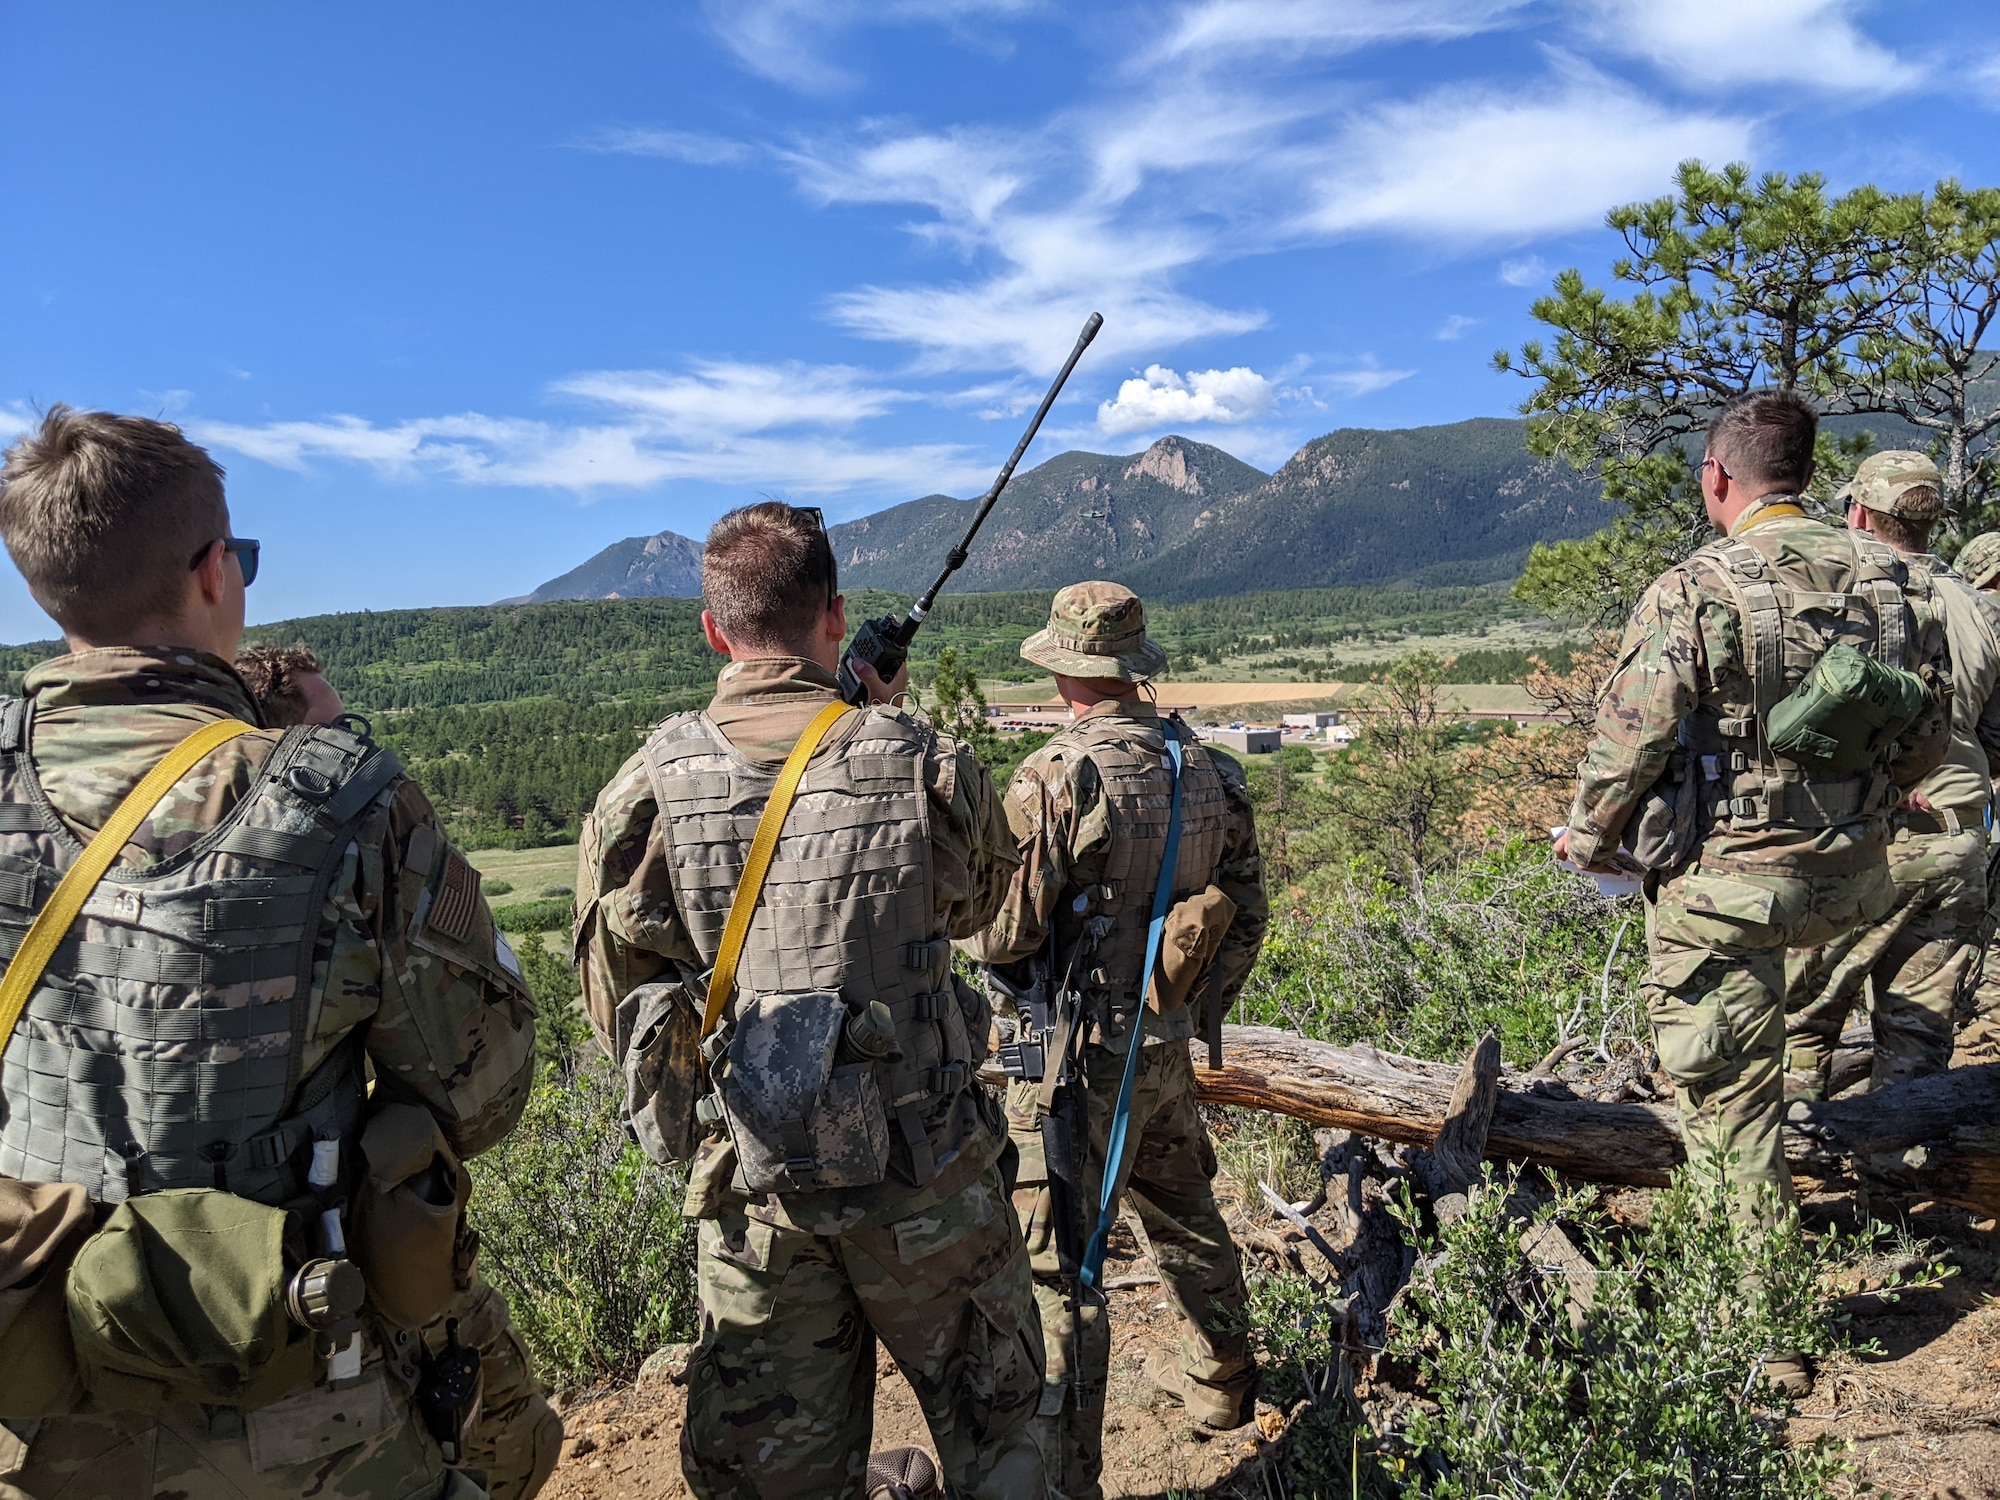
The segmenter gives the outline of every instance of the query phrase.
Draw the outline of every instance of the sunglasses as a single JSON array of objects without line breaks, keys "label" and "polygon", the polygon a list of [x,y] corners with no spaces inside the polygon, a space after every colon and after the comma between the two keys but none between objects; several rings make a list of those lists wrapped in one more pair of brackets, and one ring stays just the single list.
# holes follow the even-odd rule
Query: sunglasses
[{"label": "sunglasses", "polygon": [[189,566],[190,571],[198,569],[219,541],[224,553],[236,553],[245,588],[254,583],[259,567],[260,545],[259,540],[224,536],[206,544],[194,555]]}]

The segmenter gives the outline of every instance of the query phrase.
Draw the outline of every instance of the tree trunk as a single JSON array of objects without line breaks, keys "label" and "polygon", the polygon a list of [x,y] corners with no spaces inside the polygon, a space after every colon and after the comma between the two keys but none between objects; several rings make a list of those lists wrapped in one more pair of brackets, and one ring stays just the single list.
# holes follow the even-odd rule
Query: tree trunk
[{"label": "tree trunk", "polygon": [[[1785,1134],[1787,1156],[1795,1175],[1825,1181],[1852,1177],[1858,1164],[1874,1179],[1920,1196],[1955,1203],[1989,1216],[2000,1216],[2000,1063],[1956,1070],[1847,1100],[1790,1106]],[[1385,1054],[1367,1046],[1343,1048],[1272,1028],[1224,1026],[1224,1068],[1210,1071],[1201,1039],[1195,1039],[1195,1076],[1201,1102],[1266,1110],[1393,1141],[1430,1147],[1446,1120],[1461,1068]],[[1501,1080],[1484,1146],[1486,1158],[1528,1162],[1582,1181],[1659,1187],[1685,1158],[1673,1109],[1665,1105],[1596,1103],[1530,1090],[1518,1069]]]}]

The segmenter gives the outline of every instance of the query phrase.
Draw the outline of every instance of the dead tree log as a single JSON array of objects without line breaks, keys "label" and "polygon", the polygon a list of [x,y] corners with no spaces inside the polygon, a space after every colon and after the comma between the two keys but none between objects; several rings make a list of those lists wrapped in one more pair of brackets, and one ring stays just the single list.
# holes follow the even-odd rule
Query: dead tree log
[{"label": "dead tree log", "polygon": [[[1795,1175],[1824,1181],[1853,1177],[1858,1170],[1909,1192],[2000,1217],[2000,1064],[1963,1068],[1851,1099],[1790,1106],[1785,1134],[1787,1155]],[[1207,1069],[1205,1044],[1194,1044],[1195,1077],[1201,1102],[1276,1112],[1401,1143],[1431,1147],[1446,1121],[1461,1068],[1385,1054],[1366,1046],[1343,1048],[1268,1027],[1225,1026],[1223,1069]],[[1522,1161],[1580,1180],[1634,1186],[1661,1186],[1686,1157],[1672,1108],[1640,1103],[1599,1103],[1561,1097],[1515,1072],[1501,1079],[1484,1145],[1487,1159]]]}]

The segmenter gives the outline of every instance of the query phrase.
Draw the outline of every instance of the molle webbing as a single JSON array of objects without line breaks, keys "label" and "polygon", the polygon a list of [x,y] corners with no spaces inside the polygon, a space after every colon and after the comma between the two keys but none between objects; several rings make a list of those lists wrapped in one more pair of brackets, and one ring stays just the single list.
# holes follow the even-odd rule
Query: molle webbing
[{"label": "molle webbing", "polygon": [[[1079,975],[1098,1010],[1097,1019],[1122,1032],[1143,1006],[1142,969],[1149,913],[1160,876],[1173,800],[1173,779],[1167,764],[1163,723],[1112,716],[1090,719],[1061,734],[1061,740],[1089,758],[1099,776],[1112,830],[1103,885],[1089,911],[1112,918],[1111,931],[1079,960]],[[1170,894],[1177,901],[1208,885],[1222,856],[1229,815],[1225,788],[1206,750],[1184,734],[1185,767],[1181,776],[1181,834]],[[1065,951],[1075,940],[1080,917],[1058,909],[1058,943]]]},{"label": "molle webbing", "polygon": [[[935,1172],[922,1115],[926,1107],[970,1083],[974,1053],[950,973],[950,944],[935,929],[927,763],[929,735],[890,710],[851,712],[827,734],[823,749],[806,766],[764,879],[763,896],[750,919],[725,1016],[733,1021],[744,995],[835,992],[853,1008],[878,1000],[891,1011],[902,1061],[878,1068],[886,1106],[896,1120],[920,1182]],[[659,808],[676,907],[704,964],[715,964],[746,859],[778,777],[778,768],[742,756],[704,714],[686,714],[663,722],[642,751]]]},{"label": "molle webbing", "polygon": [[1886,809],[1890,784],[1885,768],[1849,775],[1814,772],[1777,757],[1767,744],[1765,727],[1770,710],[1790,693],[1831,645],[1844,642],[1869,653],[1884,664],[1902,669],[1907,651],[1905,568],[1895,551],[1866,536],[1825,528],[1852,554],[1848,585],[1836,591],[1809,587],[1778,565],[1785,530],[1765,534],[1753,527],[1695,553],[1689,567],[1733,602],[1740,625],[1744,670],[1750,681],[1750,701],[1697,713],[1690,722],[1691,750],[1698,756],[1712,815],[1740,827],[1781,826],[1810,830],[1838,826],[1877,815]]},{"label": "molle webbing", "polygon": [[[352,1129],[363,1101],[358,1047],[344,1044],[303,1084],[299,1076],[317,951],[329,889],[343,867],[357,824],[402,770],[393,755],[338,729],[304,728],[288,731],[229,815],[185,850],[149,868],[112,868],[96,883],[32,993],[0,1072],[0,1173],[26,1179],[76,1182],[104,1201],[166,1188],[222,1186],[243,1196],[276,1203],[298,1192],[297,1157],[308,1142]],[[12,961],[43,900],[82,853],[49,804],[34,772],[22,706],[0,704],[0,957]]]}]

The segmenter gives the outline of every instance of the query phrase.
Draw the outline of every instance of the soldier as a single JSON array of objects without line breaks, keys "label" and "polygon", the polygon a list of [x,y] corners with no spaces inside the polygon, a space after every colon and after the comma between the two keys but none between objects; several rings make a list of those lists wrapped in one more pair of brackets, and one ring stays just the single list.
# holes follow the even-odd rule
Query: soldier
[{"label": "soldier", "polygon": [[[1809,519],[1798,500],[1811,478],[1817,414],[1792,392],[1758,391],[1732,398],[1711,421],[1699,474],[1708,520],[1722,535],[1652,584],[1627,625],[1621,660],[1603,694],[1559,857],[1603,871],[1622,839],[1650,872],[1645,884],[1650,964],[1644,991],[1662,1067],[1677,1083],[1677,1105],[1691,1162],[1724,1164],[1735,1213],[1748,1215],[1757,1188],[1791,1196],[1781,1137],[1785,949],[1819,944],[1886,913],[1895,897],[1885,863],[1889,813],[1902,793],[1941,762],[1948,740],[1945,634],[1921,579],[1881,542]],[[1832,648],[1881,656],[1866,681],[1885,666],[1923,672],[1926,684],[1898,738],[1835,747],[1858,771],[1790,758],[1771,747],[1771,715]],[[1803,1365],[1772,1370],[1789,1386],[1805,1383]],[[1860,716],[1836,713],[1827,731],[1846,732]]]},{"label": "soldier", "polygon": [[[432,1347],[445,1343],[448,1322],[457,1322],[463,1342],[480,1353],[482,1386],[479,1414],[467,1440],[467,1467],[481,1471],[492,1500],[529,1500],[546,1483],[559,1454],[563,1428],[531,1366],[524,1342],[512,1321],[505,1297],[474,1269],[468,1284],[439,1315],[424,1326],[423,1335]],[[280,729],[298,725],[340,725],[346,714],[338,692],[326,679],[318,656],[302,643],[284,648],[253,643],[239,651],[234,662],[266,725]]]},{"label": "soldier", "polygon": [[[1155,1016],[1145,1003],[1148,924],[1162,872],[1172,780],[1165,740],[1171,733],[1185,746],[1181,779],[1182,825],[1170,893],[1179,900],[1216,886],[1236,908],[1209,975],[1221,1004],[1232,1002],[1255,962],[1269,918],[1260,857],[1244,774],[1231,758],[1196,742],[1179,720],[1165,720],[1143,694],[1167,658],[1146,633],[1142,602],[1116,583],[1089,581],[1056,593],[1046,629],[1022,642],[1021,656],[1050,671],[1077,721],[1026,760],[1010,783],[1005,808],[1022,861],[998,916],[965,950],[990,965],[1010,965],[1040,954],[1053,936],[1057,980],[1070,976],[1083,1005],[1088,1133],[1080,1195],[1087,1220],[1099,1215],[1103,1173],[1113,1171],[1117,1198],[1129,1189],[1164,1288],[1182,1323],[1182,1350],[1158,1352],[1146,1370],[1151,1379],[1209,1428],[1232,1429],[1251,1419],[1257,1381],[1246,1342],[1245,1289],[1237,1253],[1213,1199],[1216,1157],[1197,1109],[1189,1049],[1195,1015],[1185,1003]],[[1078,1500],[1101,1495],[1102,1429],[1111,1339],[1102,1308],[1078,1303],[1065,1280],[1041,1125],[1040,1086],[1024,1079],[1008,1087],[1008,1124],[1022,1158],[1015,1203],[1029,1238],[1049,1369],[1036,1425],[1055,1493]],[[1132,1047],[1138,1046],[1126,1150],[1107,1166],[1115,1104]]]},{"label": "soldier", "polygon": [[[950,940],[975,933],[996,910],[1015,860],[996,792],[971,750],[892,706],[892,688],[864,669],[874,706],[856,711],[840,703],[835,674],[847,632],[834,557],[817,513],[771,501],[726,514],[709,533],[703,558],[704,633],[729,660],[708,709],[670,716],[601,793],[583,834],[578,885],[578,940],[587,1012],[614,1057],[655,1033],[644,1006],[685,1005],[715,1026],[704,1044],[716,1089],[701,1102],[705,1138],[684,1118],[671,1127],[693,1146],[685,1214],[699,1222],[700,1344],[688,1367],[682,1470],[698,1497],[852,1496],[879,1487],[868,1456],[879,1338],[904,1372],[924,1409],[951,1495],[1013,1497],[1042,1492],[1042,1462],[1026,1427],[1041,1393],[1043,1358],[1026,1251],[1008,1204],[1005,1121],[974,1073],[986,1052],[990,1016],[983,998],[952,974]],[[760,893],[745,872],[765,810],[776,800],[782,825]],[[781,763],[804,774],[788,813]],[[729,916],[740,898],[750,925]]]},{"label": "soldier", "polygon": [[238,652],[234,665],[255,698],[267,724],[278,728],[301,724],[338,725],[345,712],[341,697],[324,676],[323,667],[317,655],[302,643],[287,648],[254,643]]},{"label": "soldier", "polygon": [[[2000,928],[2000,882],[1994,879],[1990,854],[1987,878],[1989,904],[1974,992],[1968,1006],[1972,1017],[1958,1034],[1957,1053],[1965,1063],[2000,1062],[2000,965],[1993,962],[1990,950],[1996,928]],[[1970,539],[1953,562],[1954,569],[1986,600],[2000,603],[2000,533],[1985,533]]]},{"label": "soldier", "polygon": [[1933,529],[1943,516],[1942,482],[1935,466],[1921,453],[1894,449],[1868,457],[1844,491],[1852,528],[1878,536],[1926,573],[1946,626],[1953,686],[1951,750],[1946,762],[1920,781],[1893,815],[1887,865],[1896,891],[1896,906],[1878,922],[1855,929],[1788,960],[1787,1091],[1811,1099],[1825,1098],[1833,1051],[1863,985],[1872,985],[1873,1088],[1944,1070],[1950,1063],[1956,1012],[1977,982],[1986,914],[1986,863],[1992,792],[1991,759],[2000,745],[2000,607],[1927,551]]},{"label": "soldier", "polygon": [[[0,1172],[20,1183],[66,1184],[137,1222],[168,1223],[191,1211],[251,1222],[266,1204],[298,1209],[325,1256],[346,1254],[317,1211],[363,1190],[361,1132],[398,1108],[426,1139],[422,1189],[463,1194],[462,1162],[501,1141],[525,1106],[534,1063],[533,1006],[467,864],[438,830],[432,809],[389,752],[337,729],[266,730],[232,660],[259,544],[233,536],[219,468],[169,424],[55,407],[0,470],[0,533],[35,598],[60,624],[70,651],[28,672],[22,701],[0,708],[0,860],[19,875],[0,894],[11,932],[65,899],[57,874],[117,861],[78,917],[37,978],[24,942],[0,991],[31,984],[0,1073]],[[418,1273],[449,1288],[469,1245],[444,1208],[442,1265],[373,1261],[359,1338],[328,1359],[293,1336],[299,1383],[250,1408],[184,1395],[213,1372],[175,1366],[171,1354],[198,1319],[129,1330],[156,1358],[118,1360],[78,1317],[82,1269],[71,1270],[67,1292],[77,1347],[42,1350],[36,1362],[77,1361],[86,1396],[0,1434],[0,1491],[69,1500],[156,1495],[423,1497],[481,1494],[467,1473],[450,1469],[415,1397],[434,1349],[375,1314],[376,1274]],[[196,1288],[227,1241],[165,1245]],[[135,826],[131,820],[167,778],[147,772],[200,755]],[[169,1318],[190,1287],[162,1287]],[[286,1275],[273,1247],[257,1275]],[[452,1397],[450,1421],[469,1416],[469,1404]],[[77,1252],[80,1269],[108,1230]]]}]

